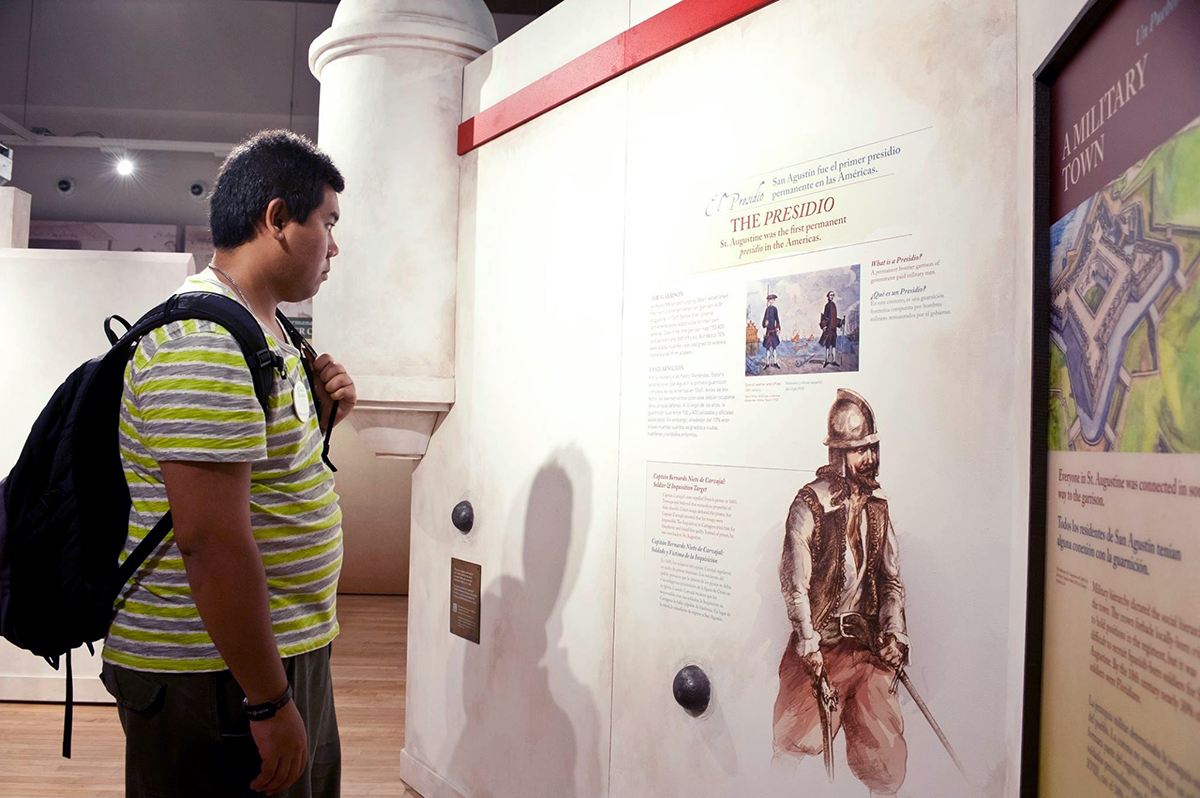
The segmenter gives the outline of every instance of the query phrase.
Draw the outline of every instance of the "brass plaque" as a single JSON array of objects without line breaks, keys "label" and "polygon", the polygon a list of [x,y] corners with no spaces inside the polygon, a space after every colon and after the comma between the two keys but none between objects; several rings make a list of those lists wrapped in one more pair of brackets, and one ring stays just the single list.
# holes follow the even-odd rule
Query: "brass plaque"
[{"label": "brass plaque", "polygon": [[481,569],[480,565],[453,558],[451,563],[450,608],[450,631],[454,634],[478,644],[480,639]]}]

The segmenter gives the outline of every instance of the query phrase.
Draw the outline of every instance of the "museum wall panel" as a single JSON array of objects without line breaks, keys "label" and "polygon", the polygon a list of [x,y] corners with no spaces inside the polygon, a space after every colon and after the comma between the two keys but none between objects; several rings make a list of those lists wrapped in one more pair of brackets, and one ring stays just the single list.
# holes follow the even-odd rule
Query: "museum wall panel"
[{"label": "museum wall panel", "polygon": [[1033,377],[1030,594],[1040,605],[1026,643],[1042,666],[1030,683],[1040,686],[1038,789],[1056,796],[1196,794],[1200,743],[1196,731],[1200,653],[1200,589],[1193,557],[1200,483],[1200,382],[1196,378],[1200,355],[1200,195],[1195,190],[1200,172],[1200,62],[1195,45],[1200,26],[1200,3],[1116,0],[1089,4],[1073,21],[1069,6],[1042,17],[1050,30],[1070,30],[1058,43],[1031,35],[1031,64],[1054,48],[1038,73],[1035,127],[1042,135],[1032,210],[1034,237]]},{"label": "museum wall panel", "polygon": [[[1019,450],[1010,399],[1023,379],[1011,352],[1016,335],[1014,217],[1015,8],[1009,2],[862,7],[850,16],[844,4],[782,0],[631,73],[620,492],[613,723],[613,796],[782,794],[803,785],[808,795],[856,795],[863,780],[881,792],[898,784],[920,795],[1015,795],[1020,726],[1008,711],[1021,703],[1020,663],[1006,654],[1023,621],[1024,593],[1013,573],[1023,526],[1011,490]],[[878,424],[881,483],[896,537],[911,660],[907,672],[963,763],[965,779],[902,687],[900,709],[907,753],[878,766],[874,784],[841,733],[833,743],[836,780],[830,785],[820,756],[796,756],[799,734],[784,727],[804,696],[781,687],[780,665],[792,629],[779,578],[790,506],[827,458],[825,419],[843,387],[864,397]],[[698,720],[676,706],[669,688],[677,669],[698,662],[712,679],[713,702]],[[817,345],[828,290],[847,320],[832,351]],[[767,298],[770,293],[783,325],[775,364],[763,353]]]},{"label": "museum wall panel", "polygon": [[[621,331],[626,83],[619,79],[538,119],[462,159],[456,333],[456,404],[435,430],[428,452],[414,470],[409,624],[408,701],[402,776],[423,794],[497,797],[607,795]],[[481,566],[479,644],[449,634],[451,557]],[[501,45],[492,61],[480,60],[468,69],[467,86],[486,83],[476,70],[504,75],[503,60],[519,52]],[[474,505],[475,527],[465,536],[451,525],[451,509],[463,500]],[[512,37],[523,56],[539,48],[528,27]]]},{"label": "museum wall panel", "polygon": [[[492,296],[505,295],[504,318],[530,307],[488,280],[489,264],[528,259],[545,232],[542,206],[511,201],[544,184],[545,167],[618,159],[620,220],[590,214],[588,242],[622,240],[590,277],[605,286],[619,264],[619,381],[587,399],[598,408],[619,397],[619,451],[589,463],[592,482],[616,479],[616,513],[609,517],[592,498],[593,525],[578,573],[615,566],[614,620],[591,635],[611,631],[611,758],[604,792],[559,788],[562,795],[857,795],[865,788],[929,796],[1016,796],[1021,772],[1028,540],[1033,158],[1033,72],[1083,5],[1079,0],[855,7],[819,0],[778,0],[484,145],[463,158],[458,323],[469,364],[459,371],[460,398],[414,477],[414,516],[434,518],[465,496],[480,506],[530,504],[533,488],[486,495],[495,431],[480,416],[508,407],[509,427],[541,426],[541,383],[487,384],[521,353],[498,349],[475,328],[498,313]],[[795,542],[813,540],[817,507],[830,520],[857,491],[866,491],[859,552],[846,537],[845,568],[890,597],[871,605],[878,656],[866,658],[891,681],[871,704],[872,681],[849,682],[830,647],[822,650],[843,702],[830,718],[832,762],[823,762],[820,718],[798,656],[818,631],[811,595],[797,599],[797,574],[827,568],[798,559]],[[516,52],[538,64],[540,35],[567,30],[599,6],[567,1],[549,26],[538,23],[467,70],[466,119],[569,59],[557,51],[542,69],[508,67]],[[425,709],[436,702],[426,694],[409,711],[412,754],[463,795],[505,795],[532,779],[511,765],[487,785],[476,776],[491,754],[433,760],[428,739],[453,740],[456,722],[488,727],[488,712],[449,721]],[[428,578],[426,631],[444,640],[447,556],[494,557],[481,538],[456,539],[444,522],[423,532]],[[581,684],[600,696],[603,684],[580,677],[572,638],[562,635],[563,658],[541,660],[547,684]],[[612,99],[617,86],[624,104],[579,133],[575,150],[564,156],[563,121]],[[711,690],[687,713],[671,694],[678,672],[690,664],[704,670]],[[510,680],[494,655],[481,672],[497,686],[491,706],[517,699],[529,686]],[[515,558],[531,532],[513,523],[499,565],[504,579],[532,572]],[[433,694],[453,704],[473,694],[454,690],[474,650],[467,644]],[[634,26],[674,4],[661,0],[604,5]],[[851,447],[829,418],[834,405],[854,408],[866,431]],[[844,462],[847,451],[876,445],[878,488]],[[522,637],[490,624],[485,594],[482,652]],[[446,658],[439,647],[432,657],[413,651],[409,666],[432,680]],[[577,430],[597,428],[573,391]],[[574,188],[590,202],[601,196],[586,180]],[[592,714],[565,715],[590,730]],[[904,674],[886,663],[899,651]],[[590,330],[603,328],[601,305]]]}]

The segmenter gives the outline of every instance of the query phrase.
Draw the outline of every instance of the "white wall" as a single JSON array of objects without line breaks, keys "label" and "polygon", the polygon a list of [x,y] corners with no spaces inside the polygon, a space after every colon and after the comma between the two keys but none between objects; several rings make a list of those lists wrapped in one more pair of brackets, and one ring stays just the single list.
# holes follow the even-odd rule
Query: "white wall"
[{"label": "white wall", "polygon": [[[30,428],[58,385],[81,363],[106,351],[109,345],[102,330],[103,319],[115,313],[133,321],[172,293],[186,279],[192,256],[173,253],[125,253],[0,249],[0,362],[21,378],[0,380],[0,406],[7,408],[0,422],[0,473],[7,474],[18,458]],[[0,700],[60,701],[64,693],[64,676],[52,670],[43,660],[0,640]],[[75,697],[83,702],[112,700],[99,681],[99,646],[95,658],[82,649],[75,653]]]},{"label": "white wall", "polygon": [[[462,159],[460,214],[455,405],[436,431],[427,454],[414,470],[406,739],[401,774],[426,796],[598,796],[607,794],[620,356],[621,260],[624,184],[625,82],[618,80]],[[577,48],[585,49],[626,28],[627,10],[621,3],[587,1],[557,7],[468,68],[464,96],[468,109],[518,89],[532,71],[555,68]],[[482,565],[482,632],[479,646],[448,634],[450,557]],[[463,498],[476,507],[476,530],[464,538],[450,523],[450,511]],[[544,49],[537,28],[552,32]]]},{"label": "white wall", "polygon": [[[819,759],[796,779],[770,769],[770,702],[745,685],[770,680],[781,649],[778,586],[744,598],[750,617],[719,633],[671,620],[654,605],[646,559],[646,461],[665,451],[644,437],[645,302],[657,286],[728,284],[692,203],[718,183],[927,125],[931,132],[901,169],[904,186],[863,195],[855,240],[897,232],[946,261],[954,317],[926,327],[879,328],[873,371],[807,385],[808,397],[715,454],[740,463],[764,449],[789,469],[814,469],[823,455],[811,432],[822,426],[834,385],[860,388],[875,404],[886,439],[884,479],[893,499],[909,583],[916,677],[967,762],[973,783],[964,786],[911,702],[904,704],[913,795],[1016,795],[1020,753],[1026,543],[1032,113],[1029,75],[1076,13],[1076,0],[1034,7],[1005,0],[959,6],[862,7],[784,0],[572,101],[468,155],[462,161],[457,401],[414,474],[408,708],[403,777],[428,796],[777,795],[789,785],[808,785],[821,794],[859,794],[837,743],[841,778],[834,789],[822,788]],[[670,4],[669,0],[567,1],[467,68],[463,117],[467,118]],[[483,640],[478,647],[447,634],[449,558],[454,555],[483,565]],[[704,720],[687,719],[669,698],[673,669],[692,658],[712,666],[718,705]],[[448,524],[450,507],[471,498],[480,521],[465,539]],[[756,552],[767,586],[778,561],[777,530],[767,530]],[[765,262],[737,270],[738,279],[770,276],[777,268]],[[839,261],[831,254],[795,264],[798,272]],[[862,247],[845,252],[850,263],[873,252]],[[592,485],[581,509],[579,485]]]},{"label": "white wall", "polygon": [[[1011,628],[1023,629],[1024,589],[1015,592],[1010,567],[1025,530],[1011,493],[1015,451],[1024,447],[1010,420],[1012,396],[1025,390],[1010,356],[1017,328],[1014,249],[1015,7],[1011,2],[877,4],[848,13],[844,3],[782,0],[630,73],[624,353],[611,794],[622,798],[676,791],[693,796],[778,795],[801,786],[812,796],[857,795],[863,788],[849,772],[842,737],[834,743],[838,780],[830,787],[819,758],[775,755],[771,715],[779,688],[778,665],[790,634],[778,577],[784,518],[797,491],[827,459],[824,424],[837,387],[857,390],[872,404],[881,430],[882,482],[897,531],[913,660],[909,673],[958,751],[969,776],[965,783],[912,702],[902,699],[908,770],[904,793],[923,796],[1016,795],[1020,725],[1004,713],[1022,702],[1019,664],[1006,661]],[[863,338],[858,371],[768,379],[779,399],[754,397],[750,379],[739,378],[748,280],[767,280],[861,263]],[[659,608],[660,560],[649,543],[659,533],[646,462],[675,474],[699,463],[732,486],[734,539],[723,543],[731,617],[719,623]],[[730,236],[730,213],[717,226],[704,214],[704,202],[725,189],[766,181],[840,158],[872,153],[898,145],[870,183],[825,189],[848,221],[813,246],[742,258],[716,241]],[[726,428],[691,442],[647,435],[648,373],[663,364],[731,376],[733,419]],[[650,296],[677,291],[730,298],[721,318],[729,337],[714,353],[658,360],[649,355]],[[691,719],[676,706],[668,690],[676,670],[688,661],[703,663],[714,683],[714,704],[704,719]],[[946,316],[890,322],[872,293],[924,283],[942,300]],[[935,276],[907,282],[872,275],[874,261],[917,253],[937,266]]]}]

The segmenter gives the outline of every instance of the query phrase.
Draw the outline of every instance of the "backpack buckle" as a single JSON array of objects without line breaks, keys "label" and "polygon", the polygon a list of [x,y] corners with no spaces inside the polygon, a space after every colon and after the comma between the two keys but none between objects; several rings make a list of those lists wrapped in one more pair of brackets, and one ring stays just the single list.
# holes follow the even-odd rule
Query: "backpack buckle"
[{"label": "backpack buckle", "polygon": [[287,379],[286,363],[283,358],[272,351],[268,349],[259,350],[256,354],[258,369],[269,368],[276,371],[282,379]]}]

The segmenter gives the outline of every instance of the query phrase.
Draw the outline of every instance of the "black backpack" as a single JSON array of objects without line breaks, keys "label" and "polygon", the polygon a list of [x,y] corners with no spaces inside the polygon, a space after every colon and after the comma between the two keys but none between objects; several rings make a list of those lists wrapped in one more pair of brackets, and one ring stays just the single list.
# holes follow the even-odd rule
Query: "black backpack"
[{"label": "black backpack", "polygon": [[[275,372],[285,373],[282,358],[272,352],[256,319],[240,303],[214,292],[190,292],[172,296],[132,325],[117,315],[105,320],[104,330],[112,346],[108,352],[81,365],[60,386],[37,419],[13,470],[0,484],[0,635],[16,645],[46,659],[55,670],[65,655],[67,679],[63,755],[69,758],[73,701],[71,650],[84,644],[94,653],[93,642],[106,637],[120,590],[173,528],[169,510],[118,568],[118,560],[127,536],[131,501],[119,454],[118,419],[126,365],[139,340],[156,328],[174,321],[193,319],[214,321],[228,330],[238,343],[251,371],[256,397],[267,413]],[[315,360],[313,349],[279,312],[277,316],[295,346],[308,356],[300,358],[321,417],[309,359]],[[119,337],[110,325],[114,318],[127,328]],[[330,424],[324,442],[323,458],[328,462]],[[336,401],[330,417],[336,418]]]}]

